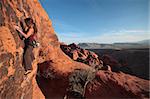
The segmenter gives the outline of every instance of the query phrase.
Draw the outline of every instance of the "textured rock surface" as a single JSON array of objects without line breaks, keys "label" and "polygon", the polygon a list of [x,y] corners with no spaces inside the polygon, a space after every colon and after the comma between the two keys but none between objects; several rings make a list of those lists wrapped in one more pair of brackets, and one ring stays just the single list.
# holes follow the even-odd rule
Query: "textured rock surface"
[{"label": "textured rock surface", "polygon": [[86,97],[88,97],[88,99],[98,99],[98,97],[100,97],[104,99],[124,98],[138,98],[143,99],[144,97],[147,98],[149,97],[149,84],[150,82],[146,80],[141,79],[127,74],[121,73],[116,73],[108,71],[99,71],[98,73],[97,71],[96,77],[93,81],[93,82],[88,85],[86,92]]},{"label": "textured rock surface", "polygon": [[91,66],[91,67],[96,68],[96,66],[102,66],[103,64],[99,61],[98,56],[98,55],[93,52],[80,48],[80,47],[73,43],[74,44],[67,45],[61,44],[60,46],[64,53],[66,54],[75,61],[81,62]]},{"label": "textured rock surface", "polygon": [[[70,74],[74,74],[74,70],[78,69],[87,70],[94,70],[89,66],[82,63],[76,62],[67,56],[60,48],[58,40],[56,34],[55,34],[50,20],[38,1],[36,0],[1,0],[0,3],[0,98],[5,99],[36,99],[53,98],[51,99],[58,98],[63,98],[67,94],[67,90],[69,86],[68,79]],[[126,76],[126,74],[120,73],[114,73],[112,72],[108,74],[109,70],[108,72],[100,71],[97,75],[101,78],[102,82],[95,78],[93,82],[98,82],[98,85],[95,86],[101,89],[99,89],[93,88],[92,83],[87,88],[87,94],[89,90],[89,94],[85,96],[90,97],[98,96],[99,98],[102,96],[109,96],[105,93],[99,94],[99,90],[103,89],[110,92],[113,92],[116,87],[111,87],[110,90],[107,90],[108,85],[118,86],[118,82],[122,83],[117,87],[116,91],[119,92],[121,87],[123,90],[128,89],[127,92],[134,94],[134,91],[129,91],[132,90],[131,84],[134,84],[141,87],[135,92],[141,94],[140,96],[147,97],[148,90],[147,92],[148,84],[147,86],[148,81],[145,80],[143,81],[141,79],[130,76]],[[18,24],[20,21],[24,23],[23,20],[27,17],[32,17],[37,25],[38,31],[38,39],[40,43],[40,47],[34,49],[34,53],[36,57],[32,64],[33,69],[32,73],[28,75],[28,77],[24,76],[24,69],[22,65],[23,49],[23,43],[20,39],[18,33],[13,29],[13,24]],[[39,70],[40,75],[35,78],[37,69],[37,65]],[[123,94],[127,97],[130,97],[130,95],[125,93],[126,91],[123,91]],[[128,82],[128,78],[135,79]],[[139,83],[135,84],[137,80],[138,82],[142,81],[143,83]],[[72,58],[77,59],[76,55]],[[119,95],[121,96],[116,97],[124,97],[124,95]],[[84,50],[83,53],[88,54]],[[124,85],[127,81],[128,85]],[[117,93],[113,93],[115,97]],[[119,80],[124,78],[125,76],[124,80]],[[100,86],[102,83],[102,89]],[[90,95],[94,93],[94,96]],[[144,86],[140,85],[143,84]],[[77,52],[72,52],[75,53]]]},{"label": "textured rock surface", "polygon": [[[47,40],[47,42],[57,41],[57,38],[55,34],[51,25],[51,21],[49,19],[47,15],[37,0],[1,0],[0,3],[0,98],[5,99],[20,99],[18,98],[24,99],[28,99],[35,98],[37,99],[36,96],[40,98],[44,98],[43,94],[40,91],[36,83],[35,77],[36,71],[36,65],[38,61],[38,58],[35,59],[32,64],[34,69],[32,73],[26,77],[24,74],[24,68],[22,65],[22,60],[23,50],[22,45],[23,47],[23,41],[21,41],[17,32],[13,27],[13,24],[18,24],[19,22],[23,22],[26,17],[32,17],[36,23],[37,24],[39,40],[42,45],[42,41]],[[38,49],[34,49],[35,57],[37,54]],[[40,94],[35,94],[35,92],[37,92]],[[39,37],[44,36],[41,38]]]}]

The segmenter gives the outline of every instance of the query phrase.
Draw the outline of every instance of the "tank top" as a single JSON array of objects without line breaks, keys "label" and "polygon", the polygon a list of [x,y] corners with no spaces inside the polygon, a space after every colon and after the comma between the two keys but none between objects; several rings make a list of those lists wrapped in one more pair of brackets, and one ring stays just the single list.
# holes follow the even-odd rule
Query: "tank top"
[{"label": "tank top", "polygon": [[[31,36],[26,39],[25,40],[25,44],[26,46],[31,45],[32,46],[33,45],[33,41],[37,40],[36,39],[36,34],[34,33],[31,35],[29,35]],[[30,28],[29,28],[26,33],[28,32]]]}]

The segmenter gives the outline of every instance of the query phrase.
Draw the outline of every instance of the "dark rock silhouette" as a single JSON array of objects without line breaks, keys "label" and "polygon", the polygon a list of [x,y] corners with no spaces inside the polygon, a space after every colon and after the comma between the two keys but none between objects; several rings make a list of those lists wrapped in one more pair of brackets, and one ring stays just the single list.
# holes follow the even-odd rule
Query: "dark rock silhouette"
[{"label": "dark rock silhouette", "polygon": [[[145,79],[149,80],[150,79],[149,74],[149,49],[142,49],[138,48],[140,49],[125,49],[121,50],[107,49],[89,49],[89,50],[94,52],[99,56],[102,61],[103,59],[104,64],[108,64],[109,65],[113,68],[113,67],[117,67],[119,70],[124,72],[125,73],[133,75],[139,77],[143,79]],[[104,58],[108,57],[107,58],[107,59]]]}]

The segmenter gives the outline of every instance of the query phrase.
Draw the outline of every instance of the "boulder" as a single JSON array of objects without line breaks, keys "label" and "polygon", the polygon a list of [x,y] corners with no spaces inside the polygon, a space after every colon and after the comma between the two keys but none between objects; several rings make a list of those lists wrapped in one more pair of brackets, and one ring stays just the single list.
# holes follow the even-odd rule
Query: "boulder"
[{"label": "boulder", "polygon": [[71,57],[73,60],[77,60],[78,56],[79,58],[77,50],[73,50],[72,52],[71,50]]},{"label": "boulder", "polygon": [[94,67],[101,64],[98,58],[98,54],[97,56],[95,53],[81,48],[74,43],[69,45],[68,46],[63,44],[61,45],[60,46],[60,47],[64,53],[74,60],[78,62],[81,62],[86,64],[94,68],[96,68]]}]

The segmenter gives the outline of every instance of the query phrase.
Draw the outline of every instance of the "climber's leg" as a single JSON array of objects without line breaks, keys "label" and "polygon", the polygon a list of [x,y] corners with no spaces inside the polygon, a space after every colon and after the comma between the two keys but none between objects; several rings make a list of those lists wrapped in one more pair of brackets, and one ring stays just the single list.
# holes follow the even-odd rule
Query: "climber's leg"
[{"label": "climber's leg", "polygon": [[28,46],[25,51],[24,54],[24,61],[25,69],[27,72],[26,73],[30,72],[32,69],[32,61],[34,60],[34,56],[32,52],[33,48],[32,46]]}]

